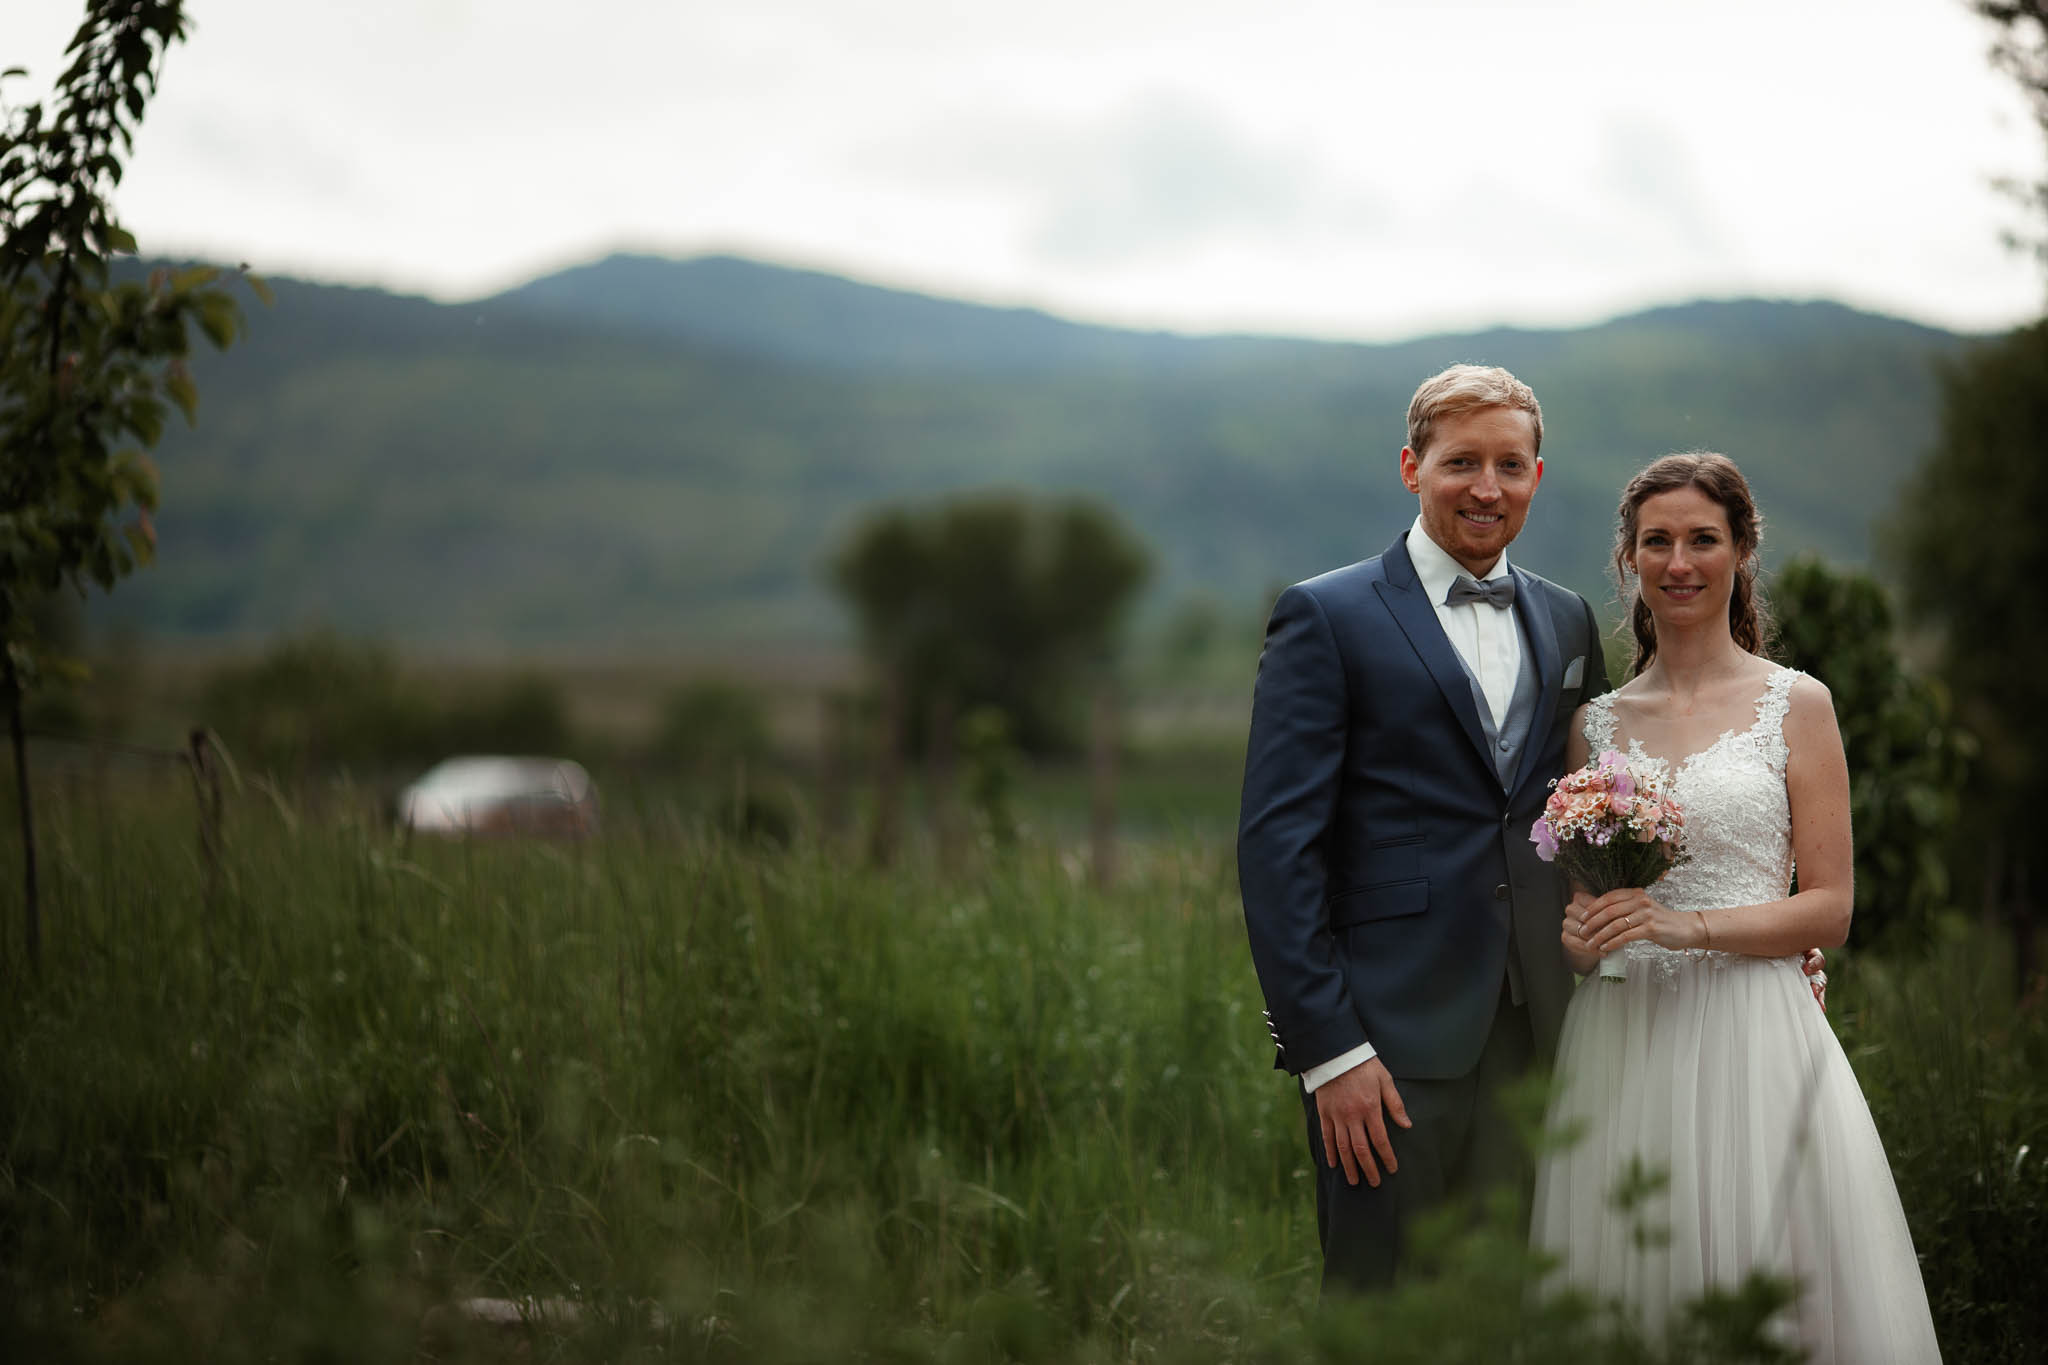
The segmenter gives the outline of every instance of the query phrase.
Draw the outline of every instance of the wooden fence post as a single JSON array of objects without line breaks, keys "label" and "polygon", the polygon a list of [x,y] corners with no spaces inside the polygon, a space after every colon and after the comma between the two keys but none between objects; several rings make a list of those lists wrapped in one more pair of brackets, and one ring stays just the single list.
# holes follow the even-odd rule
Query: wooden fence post
[{"label": "wooden fence post", "polygon": [[24,691],[11,649],[0,642],[0,668],[4,668],[4,684],[16,778],[19,825],[23,859],[25,953],[31,974],[39,974],[41,962],[41,919],[32,795],[22,714]]},{"label": "wooden fence post", "polygon": [[193,779],[198,815],[199,846],[204,872],[204,936],[209,963],[216,962],[215,926],[221,879],[222,831],[222,798],[219,769],[214,755],[211,733],[203,728],[193,728],[188,737],[188,757]]}]

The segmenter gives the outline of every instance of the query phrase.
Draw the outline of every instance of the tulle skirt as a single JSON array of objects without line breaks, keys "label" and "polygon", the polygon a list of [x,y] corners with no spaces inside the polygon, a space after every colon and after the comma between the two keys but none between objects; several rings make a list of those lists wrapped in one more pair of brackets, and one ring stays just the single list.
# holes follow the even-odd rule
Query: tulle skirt
[{"label": "tulle skirt", "polygon": [[[1940,1358],[1918,1264],[1882,1144],[1849,1064],[1795,959],[1759,959],[1726,954],[1691,957],[1657,951],[1631,958],[1627,981],[1584,980],[1570,1003],[1562,1031],[1549,1127],[1582,1135],[1539,1161],[1531,1240],[1561,1259],[1560,1279],[1631,1308],[1652,1335],[1710,1285],[1732,1287],[1757,1268],[1796,1278],[1799,1298],[1774,1327],[1806,1349],[1815,1363],[1934,1362]],[[1634,1158],[1669,1181],[1626,1213],[1612,1199]]]}]

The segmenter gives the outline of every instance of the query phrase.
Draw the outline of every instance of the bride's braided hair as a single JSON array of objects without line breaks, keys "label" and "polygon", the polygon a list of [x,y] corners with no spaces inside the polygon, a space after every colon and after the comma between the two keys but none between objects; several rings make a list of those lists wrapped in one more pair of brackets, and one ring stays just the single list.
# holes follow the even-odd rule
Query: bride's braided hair
[{"label": "bride's braided hair", "polygon": [[1630,675],[1637,676],[1654,660],[1656,644],[1654,620],[1627,560],[1637,538],[1640,508],[1649,498],[1689,486],[1695,487],[1722,507],[1727,517],[1738,561],[1728,610],[1734,643],[1753,653],[1764,654],[1773,628],[1768,606],[1757,586],[1762,519],[1745,479],[1731,459],[1716,453],[1692,452],[1667,455],[1648,465],[1629,482],[1622,492],[1612,565],[1626,603],[1635,650]]}]

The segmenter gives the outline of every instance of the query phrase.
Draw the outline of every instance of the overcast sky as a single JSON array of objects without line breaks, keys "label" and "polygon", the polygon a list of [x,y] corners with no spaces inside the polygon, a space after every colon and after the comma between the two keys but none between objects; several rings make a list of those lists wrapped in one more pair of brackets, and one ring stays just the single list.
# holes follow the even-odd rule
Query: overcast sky
[{"label": "overcast sky", "polygon": [[[247,261],[258,270],[467,299],[622,246],[679,255],[719,249],[925,290],[1133,325],[1382,339],[1501,323],[1564,325],[1698,296],[1826,297],[1964,330],[2000,329],[2040,313],[2042,275],[1998,240],[2023,219],[1988,182],[2041,171],[2045,155],[2016,90],[1984,60],[1991,34],[1960,0],[1564,0],[1033,0],[544,0],[187,0],[196,30],[171,56],[116,204],[145,249]],[[77,0],[0,0],[0,63],[31,71],[5,88],[11,104],[45,94],[82,10]]]}]

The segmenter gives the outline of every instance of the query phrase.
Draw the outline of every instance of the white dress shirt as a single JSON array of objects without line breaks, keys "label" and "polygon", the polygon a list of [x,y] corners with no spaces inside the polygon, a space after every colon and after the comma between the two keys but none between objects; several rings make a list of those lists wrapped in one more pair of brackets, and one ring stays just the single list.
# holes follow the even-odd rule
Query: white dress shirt
[{"label": "white dress shirt", "polygon": [[[1512,608],[1498,608],[1480,600],[1451,607],[1444,602],[1456,578],[1474,576],[1428,536],[1419,515],[1407,538],[1407,548],[1422,591],[1432,604],[1448,639],[1479,684],[1497,725],[1511,703],[1523,656],[1521,635]],[[1303,1087],[1310,1092],[1377,1055],[1374,1046],[1368,1042],[1301,1073]],[[1505,552],[1478,581],[1490,581],[1510,575]]]}]

